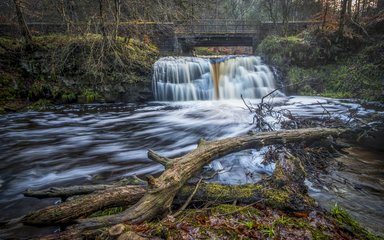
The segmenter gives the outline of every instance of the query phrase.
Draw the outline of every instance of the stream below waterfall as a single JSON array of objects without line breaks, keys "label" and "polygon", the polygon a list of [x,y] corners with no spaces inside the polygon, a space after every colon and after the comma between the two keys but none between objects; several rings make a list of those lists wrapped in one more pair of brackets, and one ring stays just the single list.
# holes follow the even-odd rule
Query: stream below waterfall
[{"label": "stream below waterfall", "polygon": [[[2,115],[0,119],[0,138],[2,142],[0,149],[0,212],[3,219],[18,217],[33,210],[55,203],[58,199],[39,200],[22,196],[22,192],[28,188],[42,188],[111,182],[135,175],[141,176],[160,173],[163,169],[162,165],[149,161],[145,154],[148,148],[168,157],[179,156],[195,148],[199,139],[204,138],[208,140],[225,138],[245,134],[252,129],[252,115],[244,106],[241,100],[229,101],[155,102],[139,105],[128,104],[114,105],[78,105],[67,108],[59,107],[52,111],[16,113]],[[371,150],[355,148],[352,155],[345,155],[343,167],[334,171],[331,176],[322,176],[329,184],[325,188],[311,187],[310,192],[323,206],[330,206],[336,202],[347,209],[365,225],[376,231],[382,231],[384,215],[384,159],[382,153]],[[256,182],[273,171],[273,165],[263,165],[261,162],[265,149],[252,149],[229,155],[213,162],[205,169],[219,171],[212,181],[230,184],[239,184]],[[288,97],[273,100],[280,103],[278,108],[289,109],[294,116],[321,117],[325,107],[332,113],[342,117],[352,109],[357,110],[357,117],[366,117],[372,114],[384,114],[373,110],[369,110],[356,103],[316,97]],[[27,233],[42,230],[28,227]]]},{"label": "stream below waterfall", "polygon": [[[58,106],[48,111],[40,112],[8,113],[0,116],[0,219],[9,219],[19,217],[31,211],[57,203],[59,199],[51,199],[39,200],[22,196],[22,192],[28,188],[37,189],[75,185],[107,183],[136,175],[141,177],[161,173],[164,167],[147,159],[147,150],[152,149],[160,154],[170,158],[182,155],[196,148],[199,139],[213,140],[242,135],[254,130],[253,114],[249,112],[239,96],[244,96],[247,102],[254,105],[261,102],[260,98],[275,88],[274,74],[258,57],[236,58],[231,57],[225,60],[210,60],[194,58],[162,58],[155,64],[153,85],[156,101],[140,104],[103,104]],[[324,185],[307,181],[310,194],[323,206],[328,208],[337,203],[345,208],[365,226],[384,235],[384,156],[381,152],[360,146],[347,149],[350,153],[338,158],[339,165],[327,174],[319,176]],[[337,100],[328,98],[295,96],[286,97],[279,90],[272,98],[266,99],[278,110],[289,110],[293,116],[303,118],[325,118],[325,111],[348,123],[350,112],[358,119],[369,119],[372,115],[384,117],[384,107],[380,104],[365,106],[351,100]],[[213,171],[218,172],[211,181],[226,184],[254,183],[273,172],[274,164],[263,165],[262,160],[267,148],[247,150],[232,154],[216,160],[204,168],[205,171]],[[0,238],[15,238],[47,233],[57,230],[57,228],[38,228],[16,226],[12,229],[0,230]],[[281,129],[280,124],[273,119],[269,119],[270,124],[276,129]]]}]

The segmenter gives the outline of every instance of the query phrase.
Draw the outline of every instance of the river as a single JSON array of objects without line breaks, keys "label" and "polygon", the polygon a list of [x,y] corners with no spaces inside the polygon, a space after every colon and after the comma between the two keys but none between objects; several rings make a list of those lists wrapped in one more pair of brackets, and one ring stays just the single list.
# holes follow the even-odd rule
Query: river
[{"label": "river", "polygon": [[[241,99],[229,99],[218,100],[172,101],[155,101],[142,104],[105,104],[58,106],[48,111],[38,112],[8,113],[0,116],[0,215],[3,220],[19,217],[31,211],[53,204],[58,203],[58,199],[39,200],[22,196],[22,192],[28,188],[42,188],[101,183],[107,183],[136,175],[142,177],[163,172],[162,166],[149,160],[146,155],[149,148],[167,157],[179,156],[195,148],[199,139],[203,138],[208,140],[219,139],[245,134],[254,129],[252,122],[253,114],[249,112]],[[350,154],[338,158],[340,167],[335,167],[329,174],[321,175],[324,185],[316,185],[309,182],[310,194],[323,206],[328,208],[336,203],[346,208],[366,227],[383,234],[384,218],[384,155],[376,150],[355,147],[349,149]],[[326,118],[324,107],[331,114],[347,122],[351,111],[355,112],[355,118],[366,119],[372,115],[384,116],[383,108],[375,109],[363,106],[351,100],[337,100],[328,98],[295,96],[286,97],[280,93],[272,99],[266,99],[278,109],[288,109],[295,117],[314,118]],[[217,171],[218,173],[212,181],[228,184],[240,184],[257,182],[265,175],[269,175],[273,172],[274,164],[265,165],[261,163],[266,148],[242,151],[219,159],[205,167],[206,171]],[[30,236],[54,231],[58,228],[48,228],[42,229],[27,227],[14,226],[14,229],[0,230],[0,238]],[[220,86],[215,87],[211,85],[212,91],[211,98],[220,93]],[[254,105],[261,101],[254,97],[245,99]],[[205,96],[193,90],[189,96]],[[273,85],[266,85],[261,88],[265,90],[273,89]],[[281,127],[278,123],[273,126],[278,129]],[[161,94],[168,97],[173,94]],[[243,71],[238,74],[248,74]]]}]

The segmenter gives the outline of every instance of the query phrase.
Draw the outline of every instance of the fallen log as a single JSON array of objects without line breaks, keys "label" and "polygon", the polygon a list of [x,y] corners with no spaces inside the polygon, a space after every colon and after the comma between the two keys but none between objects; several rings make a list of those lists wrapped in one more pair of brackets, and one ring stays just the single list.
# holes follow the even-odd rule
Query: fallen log
[{"label": "fallen log", "polygon": [[281,144],[311,140],[331,136],[335,137],[346,131],[343,129],[311,128],[304,129],[270,132],[266,132],[214,141],[202,141],[196,149],[189,153],[181,157],[170,159],[159,155],[152,151],[147,154],[149,158],[164,165],[166,170],[157,178],[149,178],[148,192],[134,205],[122,213],[111,216],[88,219],[80,219],[78,222],[82,228],[95,228],[113,225],[123,222],[134,223],[139,223],[144,221],[153,219],[160,216],[169,210],[174,198],[184,184],[189,179],[205,165],[217,158],[233,152],[251,148],[258,148],[266,145],[277,144]]},{"label": "fallen log", "polygon": [[22,218],[21,222],[27,225],[44,226],[50,226],[55,225],[68,224],[81,217],[88,216],[95,212],[106,208],[131,205],[137,202],[140,198],[144,196],[146,189],[144,186],[128,186],[116,187],[116,185],[111,185],[112,187],[103,191],[99,191],[62,203],[62,204],[50,206],[40,210],[28,214]]},{"label": "fallen log", "polygon": [[[97,211],[113,207],[127,207],[134,204],[143,197],[147,190],[146,186],[126,186],[122,187],[115,187],[102,191],[98,191],[91,194],[77,197],[75,199],[56,205],[49,206],[26,215],[20,221],[26,225],[41,226],[67,225],[73,223],[77,218],[86,217]],[[226,185],[211,183],[201,183],[195,195],[190,201],[194,203],[214,202],[218,204],[231,202],[235,201],[246,204],[258,201],[264,199],[268,204],[268,197],[264,196],[266,183],[262,182],[256,184],[234,185]],[[176,206],[184,204],[194,190],[195,185],[187,184],[180,189],[173,202]]]},{"label": "fallen log", "polygon": [[[312,211],[314,202],[306,194],[306,188],[304,182],[305,176],[305,172],[300,160],[287,153],[281,156],[276,164],[276,168],[273,176],[256,184],[234,185],[225,185],[210,183],[201,183],[196,192],[196,187],[192,185],[187,185],[182,188],[177,195],[174,202],[180,205],[186,201],[184,200],[190,197],[191,191],[197,194],[192,198],[192,202],[204,203],[209,202],[216,204],[226,203],[236,201],[236,204],[263,203],[276,209],[287,210]],[[96,234],[100,234],[100,229],[97,230],[91,229],[85,232],[75,226],[69,228],[64,232],[44,237],[43,239],[81,239],[85,238],[90,239],[96,238]],[[109,235],[113,237],[123,234],[124,230],[120,228],[123,224],[117,224],[108,231],[104,230],[102,232],[109,232]],[[58,211],[54,211],[50,214],[46,214],[47,218],[44,220],[49,222],[56,217],[53,213],[58,213]],[[91,195],[99,200],[103,200],[102,191]],[[139,192],[138,195],[144,195],[144,193]],[[80,198],[86,199],[86,195]],[[69,204],[70,201],[62,204]],[[87,202],[83,203],[87,206]]]},{"label": "fallen log", "polygon": [[129,179],[124,179],[115,183],[111,184],[86,185],[64,187],[50,187],[52,188],[38,190],[34,189],[28,189],[22,193],[26,197],[32,197],[40,199],[47,198],[61,198],[65,200],[70,197],[75,196],[89,194],[93,193],[93,192],[105,190],[122,186],[132,185],[136,185],[139,183],[145,182],[141,180],[134,177],[133,180]]}]

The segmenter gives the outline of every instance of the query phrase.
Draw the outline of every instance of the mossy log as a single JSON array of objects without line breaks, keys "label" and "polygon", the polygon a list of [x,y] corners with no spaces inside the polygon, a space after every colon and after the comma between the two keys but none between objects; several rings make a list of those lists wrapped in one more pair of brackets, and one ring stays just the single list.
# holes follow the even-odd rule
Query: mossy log
[{"label": "mossy log", "polygon": [[127,185],[132,184],[132,182],[125,179],[120,181],[113,184],[84,185],[58,188],[60,187],[53,187],[46,189],[39,190],[29,189],[23,192],[23,195],[27,197],[32,197],[40,199],[45,198],[61,198],[65,200],[70,197],[79,195],[83,195],[92,193],[96,191],[100,191]]},{"label": "mossy log", "polygon": [[[77,197],[71,200],[58,205],[50,206],[33,212],[23,217],[22,222],[27,225],[41,226],[64,225],[69,224],[78,218],[88,216],[97,211],[113,207],[127,207],[134,204],[143,197],[147,190],[146,186],[133,186],[114,187],[101,191],[97,191],[91,194]],[[197,193],[192,199],[193,202],[200,202],[213,201],[219,203],[232,202],[236,200],[239,203],[249,203],[257,201],[261,199],[262,184],[251,184],[235,186],[210,183],[202,183],[199,187]],[[174,205],[181,205],[186,201],[193,191],[195,186],[191,184],[187,184],[181,188],[174,201]]]},{"label": "mossy log", "polygon": [[[297,204],[297,199],[305,200],[305,189],[304,182],[305,174],[304,169],[299,160],[289,155],[277,161],[275,172],[272,177],[255,184],[233,185],[226,185],[214,183],[201,183],[198,188],[191,202],[198,203],[214,202],[216,204],[226,203],[235,201],[239,204],[247,204],[257,202],[261,202],[279,209],[285,210],[286,209],[295,210],[304,204]],[[137,202],[147,191],[146,186],[137,186],[112,187],[109,189],[95,192],[91,194],[77,197],[71,200],[58,205],[51,206],[34,212],[25,216],[22,220],[23,224],[40,226],[69,224],[80,217],[85,217],[99,210],[116,206],[122,206],[126,207]],[[187,184],[180,189],[173,201],[174,205],[182,205],[189,197],[196,187],[192,184]],[[62,191],[58,187],[57,192],[66,192],[67,188]],[[311,205],[307,200],[306,205]],[[39,191],[41,194],[45,191]],[[296,191],[294,195],[292,191]]]},{"label": "mossy log", "polygon": [[[90,194],[78,197],[60,204],[47,207],[33,212],[23,217],[21,221],[27,225],[44,226],[68,224],[81,217],[88,216],[97,211],[112,207],[123,206],[128,206],[137,202],[146,192],[146,187],[137,185],[116,187],[116,185],[111,185],[111,188],[101,191],[97,191]],[[60,189],[56,189],[57,192],[63,193]],[[86,189],[92,189],[91,186]]]},{"label": "mossy log", "polygon": [[137,203],[122,213],[111,216],[78,220],[80,227],[87,228],[91,228],[114,225],[122,222],[137,223],[153,219],[160,216],[169,210],[174,198],[184,184],[205,165],[215,159],[233,152],[251,148],[256,148],[273,144],[282,144],[294,142],[299,142],[333,136],[337,136],[346,131],[342,129],[314,128],[305,129],[272,132],[266,132],[214,141],[207,141],[201,142],[197,148],[191,152],[181,157],[171,159],[160,156],[149,150],[149,158],[164,165],[166,170],[157,178],[150,178],[147,192]]}]

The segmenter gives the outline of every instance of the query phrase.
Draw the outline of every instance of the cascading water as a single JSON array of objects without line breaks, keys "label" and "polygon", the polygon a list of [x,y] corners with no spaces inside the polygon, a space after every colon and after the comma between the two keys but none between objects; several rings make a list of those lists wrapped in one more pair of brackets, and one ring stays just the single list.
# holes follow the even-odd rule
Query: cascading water
[{"label": "cascading water", "polygon": [[[205,59],[193,57],[170,57],[162,58],[156,62],[154,66],[153,85],[156,100],[165,101],[185,101],[202,100],[225,99],[238,99],[242,95],[247,98],[260,98],[275,89],[275,81],[274,76],[268,66],[262,64],[260,57],[250,56],[243,56],[239,57],[229,57],[218,59]],[[278,92],[279,96],[284,94]]]}]

